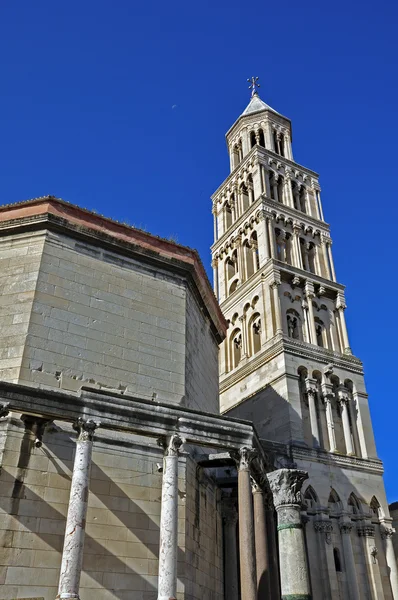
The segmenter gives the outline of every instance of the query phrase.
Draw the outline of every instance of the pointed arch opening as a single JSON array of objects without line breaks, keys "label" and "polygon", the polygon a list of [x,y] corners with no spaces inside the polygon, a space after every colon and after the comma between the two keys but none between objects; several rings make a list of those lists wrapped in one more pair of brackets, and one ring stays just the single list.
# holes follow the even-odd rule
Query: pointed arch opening
[{"label": "pointed arch opening", "polygon": [[318,505],[319,501],[318,497],[315,491],[311,485],[309,485],[305,491],[303,496],[304,502],[305,507],[308,509],[313,509]]},{"label": "pointed arch opening", "polygon": [[233,369],[238,366],[241,359],[242,353],[242,333],[240,329],[236,327],[233,331],[230,337],[230,346],[231,368]]},{"label": "pointed arch opening", "polygon": [[328,500],[328,506],[330,510],[330,514],[334,514],[335,515],[341,512],[342,508],[342,504],[339,496],[336,491],[332,488],[331,489]]},{"label": "pointed arch opening", "polygon": [[348,507],[351,513],[357,515],[362,514],[363,510],[362,509],[362,504],[358,497],[353,493],[352,492],[348,500]]}]

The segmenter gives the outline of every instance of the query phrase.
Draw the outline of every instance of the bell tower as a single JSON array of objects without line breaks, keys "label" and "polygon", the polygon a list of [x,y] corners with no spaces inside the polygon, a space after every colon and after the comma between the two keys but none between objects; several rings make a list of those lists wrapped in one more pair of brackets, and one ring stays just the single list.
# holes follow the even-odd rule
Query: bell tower
[{"label": "bell tower", "polygon": [[231,173],[212,196],[215,237],[212,252],[215,292],[229,325],[227,337],[220,350],[220,384],[221,412],[253,420],[262,438],[295,446],[365,458],[377,456],[375,448],[361,361],[352,354],[346,327],[344,286],[337,281],[333,261],[330,228],[323,216],[318,173],[293,161],[291,121],[266,104],[258,95],[256,78],[251,78],[251,101],[226,134]]}]

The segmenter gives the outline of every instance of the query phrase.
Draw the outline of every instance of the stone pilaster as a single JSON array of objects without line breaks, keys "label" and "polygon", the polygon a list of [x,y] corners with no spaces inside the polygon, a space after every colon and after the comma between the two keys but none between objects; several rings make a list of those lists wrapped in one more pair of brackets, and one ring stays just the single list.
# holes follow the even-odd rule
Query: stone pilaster
[{"label": "stone pilaster", "polygon": [[255,545],[256,559],[257,587],[257,597],[266,599],[270,597],[270,566],[268,546],[268,537],[264,496],[264,492],[261,484],[259,485],[256,481],[252,480],[252,486],[254,513]]},{"label": "stone pilaster", "polygon": [[340,524],[340,531],[341,531],[344,560],[346,568],[348,590],[350,599],[354,600],[358,600],[360,599],[358,583],[355,562],[351,538],[351,533],[354,526],[352,522],[348,520],[342,520]]},{"label": "stone pilaster", "polygon": [[80,599],[79,590],[82,566],[84,546],[86,518],[88,503],[93,441],[95,429],[100,425],[93,421],[80,419],[73,425],[78,434],[76,442],[76,450],[73,469],[67,518],[58,592],[57,598],[61,600],[74,599]]},{"label": "stone pilaster", "polygon": [[162,490],[160,532],[159,565],[158,578],[158,600],[173,600],[176,598],[177,586],[177,561],[178,539],[178,459],[179,451],[184,441],[176,434],[169,437],[160,439],[159,443],[164,449]]},{"label": "stone pilaster", "polygon": [[273,495],[274,504],[278,515],[278,529],[280,572],[281,580],[282,600],[311,600],[308,566],[304,537],[303,526],[301,522],[301,488],[308,475],[305,471],[290,469],[279,469],[267,475]]}]

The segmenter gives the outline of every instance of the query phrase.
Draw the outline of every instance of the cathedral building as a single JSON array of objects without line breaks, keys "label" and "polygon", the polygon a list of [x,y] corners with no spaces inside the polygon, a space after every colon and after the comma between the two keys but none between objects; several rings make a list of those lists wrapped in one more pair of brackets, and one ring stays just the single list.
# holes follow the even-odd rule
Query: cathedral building
[{"label": "cathedral building", "polygon": [[383,485],[383,466],[377,456],[360,360],[352,354],[345,322],[344,286],[336,280],[329,226],[324,220],[317,174],[293,161],[291,122],[259,99],[254,82],[250,103],[226,135],[232,172],[213,196],[215,240],[212,250],[214,293],[197,252],[49,196],[0,207],[0,600],[15,600],[303,600],[398,600],[398,575],[393,533],[398,511],[394,504],[390,514]]}]

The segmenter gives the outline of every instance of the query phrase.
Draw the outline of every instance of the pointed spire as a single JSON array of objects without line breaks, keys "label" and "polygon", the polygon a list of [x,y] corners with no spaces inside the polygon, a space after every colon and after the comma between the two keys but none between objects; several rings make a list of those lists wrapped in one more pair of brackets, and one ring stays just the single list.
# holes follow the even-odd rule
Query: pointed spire
[{"label": "pointed spire", "polygon": [[277,114],[280,114],[271,107],[262,101],[259,96],[257,90],[260,86],[259,82],[258,84],[259,77],[254,77],[254,76],[246,80],[250,83],[249,88],[251,91],[251,99],[248,105],[244,111],[241,116],[243,116],[260,111],[265,110],[270,110]]}]

